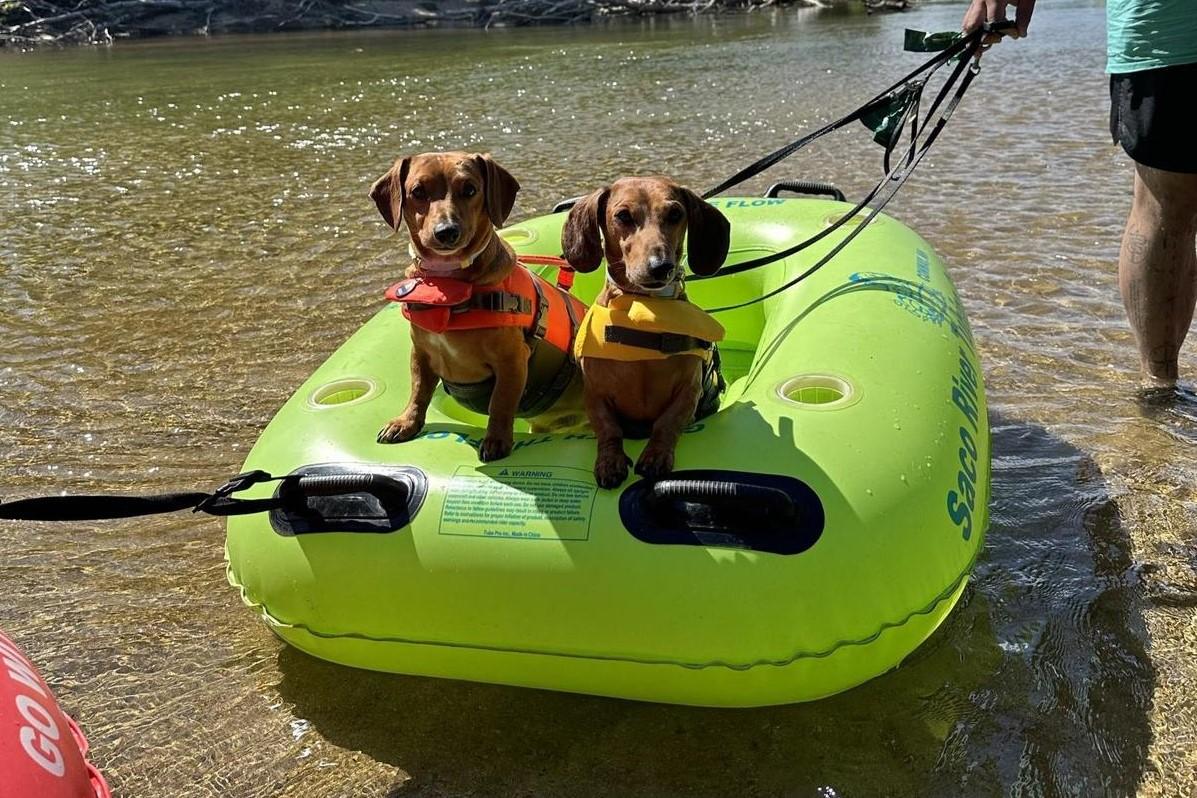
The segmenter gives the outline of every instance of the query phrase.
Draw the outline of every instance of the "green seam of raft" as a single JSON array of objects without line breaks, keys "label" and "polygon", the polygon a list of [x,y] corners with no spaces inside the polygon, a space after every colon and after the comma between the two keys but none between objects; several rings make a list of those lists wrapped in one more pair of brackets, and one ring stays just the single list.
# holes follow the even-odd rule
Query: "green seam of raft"
[{"label": "green seam of raft", "polygon": [[226,577],[230,585],[238,590],[244,604],[259,614],[268,625],[281,628],[296,629],[321,639],[353,639],[384,643],[392,643],[555,657],[597,661],[609,661],[648,665],[670,665],[696,670],[719,667],[737,671],[746,671],[763,666],[784,667],[804,659],[821,659],[831,656],[844,647],[870,644],[888,630],[901,627],[917,616],[930,614],[944,601],[950,598],[968,578],[982,546],[978,545],[973,556],[958,577],[925,608],[912,611],[899,621],[883,623],[874,633],[859,639],[838,641],[826,650],[813,652],[797,652],[788,658],[780,660],[764,660],[743,664],[735,664],[719,661],[704,663],[689,663],[666,660],[607,655],[577,654],[526,649],[374,636],[358,633],[333,634],[320,632],[304,624],[285,622],[272,615],[265,605],[252,599],[243,586],[236,582],[226,555]]}]

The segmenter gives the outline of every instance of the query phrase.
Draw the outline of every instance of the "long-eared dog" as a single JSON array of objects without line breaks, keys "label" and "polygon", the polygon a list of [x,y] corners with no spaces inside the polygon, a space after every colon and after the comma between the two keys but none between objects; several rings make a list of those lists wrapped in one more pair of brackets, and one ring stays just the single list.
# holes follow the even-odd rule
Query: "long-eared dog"
[{"label": "long-eared dog", "polygon": [[401,158],[371,187],[370,194],[387,224],[396,230],[405,223],[410,233],[412,261],[403,281],[389,288],[387,298],[403,303],[403,311],[411,323],[411,395],[405,410],[380,430],[379,443],[404,442],[416,437],[425,424],[426,412],[439,381],[458,402],[489,417],[479,452],[481,461],[505,458],[512,450],[514,418],[526,417],[539,428],[551,428],[559,418],[580,415],[581,379],[569,351],[585,306],[565,291],[534,275],[518,262],[514,251],[495,231],[510,215],[519,187],[517,180],[488,155],[446,151]]},{"label": "long-eared dog", "polygon": [[630,463],[623,449],[624,436],[650,439],[635,466],[636,473],[653,480],[673,470],[675,446],[683,430],[695,419],[715,411],[723,385],[715,343],[723,337],[722,325],[687,301],[681,262],[683,242],[688,239],[688,265],[697,274],[713,274],[726,259],[730,242],[730,224],[720,212],[688,189],[660,177],[627,177],[589,195],[572,207],[562,233],[563,254],[576,271],[595,271],[605,257],[608,279],[583,323],[574,350],[583,371],[585,409],[597,437],[598,450],[594,470],[598,485],[611,489],[626,480]]}]

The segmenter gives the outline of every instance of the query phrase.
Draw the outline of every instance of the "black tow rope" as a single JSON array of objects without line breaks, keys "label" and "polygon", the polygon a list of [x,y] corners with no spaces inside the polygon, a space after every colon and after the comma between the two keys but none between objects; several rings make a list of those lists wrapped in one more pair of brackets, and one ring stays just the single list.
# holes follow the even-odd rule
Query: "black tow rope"
[{"label": "black tow rope", "polygon": [[[722,268],[713,274],[689,276],[688,282],[717,278],[756,269],[785,259],[827,237],[856,217],[873,201],[877,200],[868,213],[840,242],[808,269],[784,284],[762,295],[738,304],[704,309],[711,314],[746,307],[778,295],[808,278],[838,254],[882,211],[908,179],[944,128],[980,69],[975,57],[985,45],[987,37],[1003,34],[1014,28],[1014,22],[985,23],[970,34],[927,34],[907,30],[905,50],[938,51],[936,55],[852,112],[768,154],[707,191],[701,196],[709,198],[754,177],[818,139],[853,122],[861,121],[876,132],[874,138],[885,147],[883,163],[885,174],[860,202],[824,230],[783,250]],[[919,112],[928,79],[940,68],[954,59],[958,61],[921,120]],[[909,142],[903,157],[891,168],[891,160],[909,121]]]},{"label": "black tow rope", "polygon": [[[264,471],[256,470],[239,474],[211,493],[197,492],[179,492],[149,495],[90,495],[37,497],[0,504],[0,520],[73,521],[116,519],[166,513],[189,509],[217,516],[227,516],[257,513],[292,506],[299,500],[311,496],[326,496],[375,491],[384,478],[377,474],[295,475],[276,477]],[[256,484],[274,481],[282,484],[274,497],[256,499],[238,499],[231,496]]]}]

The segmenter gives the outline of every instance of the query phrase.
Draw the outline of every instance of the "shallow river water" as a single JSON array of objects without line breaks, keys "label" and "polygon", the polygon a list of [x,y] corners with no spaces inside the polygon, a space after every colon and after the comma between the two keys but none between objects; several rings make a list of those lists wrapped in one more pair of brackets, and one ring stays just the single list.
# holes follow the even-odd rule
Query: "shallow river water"
[{"label": "shallow river water", "polygon": [[[1197,403],[1140,397],[1133,343],[1118,298],[1114,264],[1131,188],[1128,161],[1105,135],[1104,12],[1100,5],[1042,2],[1029,39],[998,46],[940,144],[889,211],[922,232],[949,262],[974,326],[986,371],[994,432],[993,524],[969,590],[947,623],[899,670],[843,695],[811,704],[751,711],[700,710],[350,671],[282,647],[225,583],[221,521],[184,514],[129,522],[47,525],[0,523],[0,625],[33,656],[90,736],[94,755],[120,797],[190,796],[589,795],[997,796],[1194,795],[1197,788],[1197,545],[1194,541]],[[517,216],[534,215],[622,173],[663,171],[705,187],[771,148],[847,110],[920,60],[901,51],[901,28],[953,29],[963,7],[931,4],[899,17],[805,10],[567,29],[394,32],[122,43],[114,47],[0,55],[0,498],[47,492],[208,488],[235,472],[258,433],[291,391],[378,306],[403,254],[378,220],[365,188],[399,154],[446,148],[490,150],[522,180]],[[831,180],[858,197],[878,175],[879,151],[862,128],[840,134],[770,174]],[[1197,374],[1197,358],[1186,351],[1181,371]]]}]

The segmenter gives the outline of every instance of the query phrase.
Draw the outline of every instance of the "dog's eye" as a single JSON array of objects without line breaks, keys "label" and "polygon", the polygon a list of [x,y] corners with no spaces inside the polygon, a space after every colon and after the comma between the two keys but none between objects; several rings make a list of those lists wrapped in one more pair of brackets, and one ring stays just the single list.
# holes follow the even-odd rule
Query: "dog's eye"
[{"label": "dog's eye", "polygon": [[462,188],[461,193],[463,197],[468,198],[472,197],[477,194],[477,188],[472,184],[467,184]]},{"label": "dog's eye", "polygon": [[632,225],[634,221],[630,212],[626,209],[622,209],[615,214],[615,218],[622,224],[627,225]]},{"label": "dog's eye", "polygon": [[409,191],[412,198],[422,201],[427,199],[427,193],[422,185],[417,184]]},{"label": "dog's eye", "polygon": [[673,224],[679,223],[683,217],[683,212],[680,208],[674,207],[666,214],[666,222]]}]

